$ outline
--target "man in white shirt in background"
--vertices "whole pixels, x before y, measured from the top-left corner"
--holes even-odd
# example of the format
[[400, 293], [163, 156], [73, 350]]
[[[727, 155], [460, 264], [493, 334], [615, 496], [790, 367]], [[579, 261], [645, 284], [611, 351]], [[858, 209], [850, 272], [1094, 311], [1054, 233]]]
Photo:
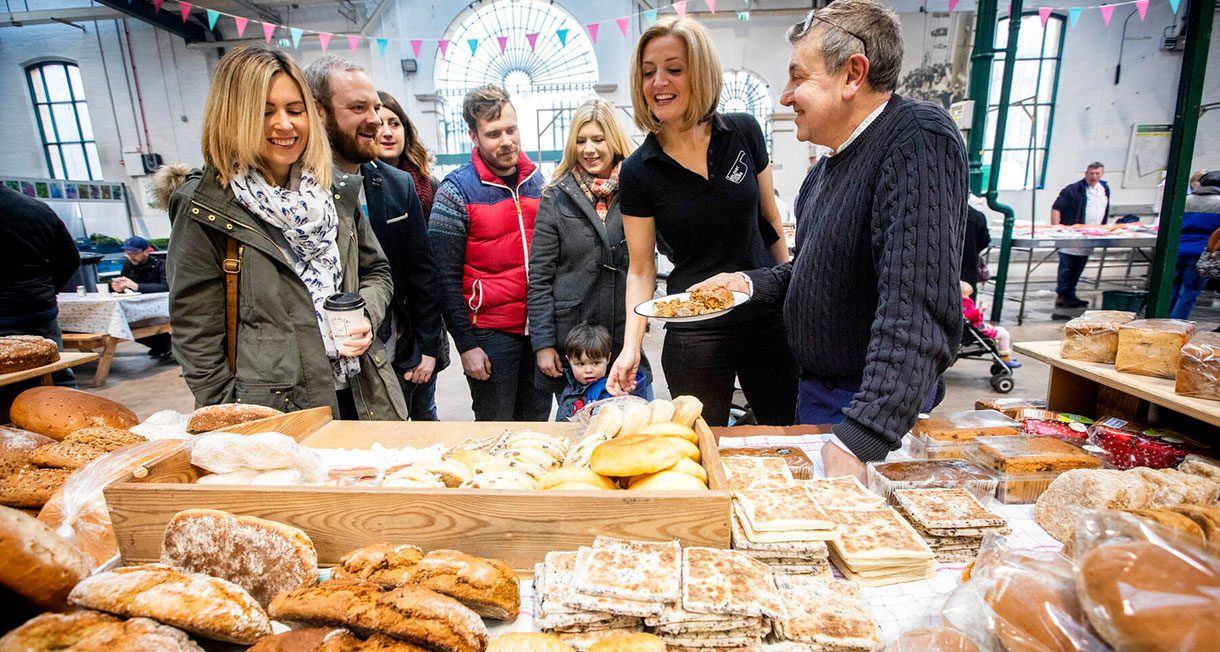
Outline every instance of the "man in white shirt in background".
[[[1051, 225], [1069, 225], [1082, 224], [1093, 225], [1106, 223], [1109, 210], [1110, 188], [1101, 178], [1104, 173], [1104, 164], [1094, 161], [1087, 166], [1083, 179], [1062, 189], [1051, 209]], [[1088, 306], [1088, 301], [1080, 299], [1076, 294], [1076, 286], [1087, 264], [1092, 248], [1060, 248], [1055, 308], [1083, 308]]]

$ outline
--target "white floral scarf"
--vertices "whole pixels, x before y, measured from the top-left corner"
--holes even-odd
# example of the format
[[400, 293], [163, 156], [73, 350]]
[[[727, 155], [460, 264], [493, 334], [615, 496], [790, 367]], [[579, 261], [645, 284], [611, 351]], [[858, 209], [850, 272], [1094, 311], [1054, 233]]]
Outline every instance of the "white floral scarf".
[[[294, 270], [310, 293], [325, 349], [337, 387], [346, 386], [347, 380], [360, 372], [359, 358], [340, 357], [323, 310], [323, 302], [341, 286], [342, 266], [337, 243], [338, 217], [329, 189], [320, 186], [312, 174], [304, 169], [299, 172], [300, 182], [296, 190], [278, 187], [268, 183], [257, 170], [251, 169], [248, 173], [235, 175], [229, 185], [235, 196], [247, 209], [265, 222], [281, 231], [296, 259], [293, 263]], [[298, 172], [294, 166], [293, 176]]]

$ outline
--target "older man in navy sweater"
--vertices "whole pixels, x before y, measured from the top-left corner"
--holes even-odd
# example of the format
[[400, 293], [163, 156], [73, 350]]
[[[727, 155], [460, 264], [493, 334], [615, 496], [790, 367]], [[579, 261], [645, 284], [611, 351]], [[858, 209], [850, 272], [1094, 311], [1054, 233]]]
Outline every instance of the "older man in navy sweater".
[[896, 448], [921, 411], [931, 410], [938, 377], [953, 360], [962, 330], [959, 277], [968, 192], [966, 152], [956, 125], [941, 106], [906, 99], [894, 93], [902, 59], [901, 27], [896, 13], [872, 0], [837, 0], [790, 29], [789, 80], [780, 102], [795, 109], [798, 139], [821, 146], [826, 151], [806, 177], [797, 200], [796, 255], [793, 262], [773, 268], [713, 277], [704, 284], [725, 283], [740, 291], [751, 291], [755, 301], [782, 301], [790, 345], [801, 370], [797, 422], [833, 425], [836, 445], [822, 448], [827, 476], [853, 474], [863, 478], [864, 462], [881, 460]]

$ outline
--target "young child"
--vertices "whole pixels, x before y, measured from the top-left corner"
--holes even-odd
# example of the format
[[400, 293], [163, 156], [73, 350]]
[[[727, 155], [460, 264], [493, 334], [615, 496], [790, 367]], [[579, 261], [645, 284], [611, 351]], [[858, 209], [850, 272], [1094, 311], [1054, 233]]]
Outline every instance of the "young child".
[[1011, 337], [1008, 331], [1002, 326], [989, 326], [984, 324], [984, 311], [987, 305], [977, 306], [970, 297], [973, 292], [973, 286], [965, 281], [961, 281], [960, 286], [962, 297], [963, 315], [969, 322], [985, 336], [995, 340], [1001, 358], [1009, 368], [1014, 369], [1021, 367], [1021, 363], [1012, 358], [1011, 345]]
[[[564, 347], [569, 366], [563, 370], [568, 383], [564, 391], [560, 394], [556, 416], [556, 421], [567, 421], [588, 403], [610, 397], [606, 389], [607, 370], [612, 350], [611, 335], [605, 327], [582, 322], [570, 330], [565, 340]], [[644, 372], [636, 372], [636, 390], [631, 394], [651, 399], [651, 386], [646, 384]]]

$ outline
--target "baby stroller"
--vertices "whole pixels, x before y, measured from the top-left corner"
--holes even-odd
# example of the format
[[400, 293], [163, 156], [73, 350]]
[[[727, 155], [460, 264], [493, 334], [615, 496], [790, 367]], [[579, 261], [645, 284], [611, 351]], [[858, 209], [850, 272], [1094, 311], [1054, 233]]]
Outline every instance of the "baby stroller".
[[1001, 356], [996, 343], [993, 339], [986, 336], [972, 324], [965, 319], [962, 340], [955, 359], [963, 359], [992, 360], [990, 384], [995, 391], [1002, 393], [1008, 393], [1012, 391], [1015, 385], [1012, 369], [1007, 366]]

